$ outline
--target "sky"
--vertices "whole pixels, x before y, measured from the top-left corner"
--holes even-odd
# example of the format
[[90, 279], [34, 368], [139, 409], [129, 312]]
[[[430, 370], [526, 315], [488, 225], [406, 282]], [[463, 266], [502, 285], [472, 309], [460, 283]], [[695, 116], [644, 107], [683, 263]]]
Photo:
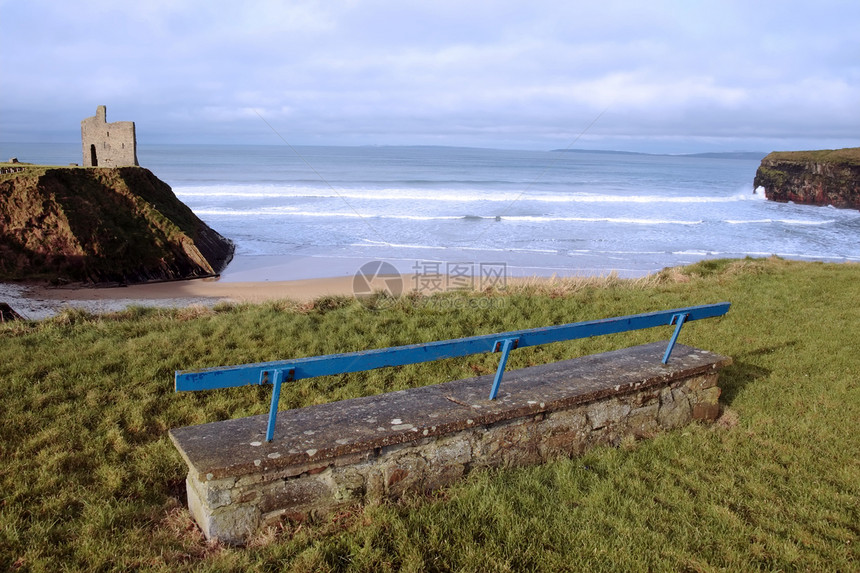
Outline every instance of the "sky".
[[368, 0], [285, 1], [143, 0], [123, 3], [116, 0], [0, 0], [0, 142], [79, 142], [79, 122], [106, 104], [108, 121], [135, 121], [139, 145], [170, 143], [326, 145], [442, 145], [523, 149], [602, 149], [670, 153], [838, 148], [860, 146], [860, 1], [687, 1], [434, 0], [425, 2]]

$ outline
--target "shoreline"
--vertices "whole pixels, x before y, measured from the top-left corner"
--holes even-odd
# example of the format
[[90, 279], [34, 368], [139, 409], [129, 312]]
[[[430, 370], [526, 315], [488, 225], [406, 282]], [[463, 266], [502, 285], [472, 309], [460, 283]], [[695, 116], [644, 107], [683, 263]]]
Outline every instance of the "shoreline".
[[[341, 258], [291, 257], [274, 265], [276, 257], [265, 257], [257, 265], [247, 264], [224, 276], [115, 286], [102, 286], [79, 284], [56, 286], [32, 282], [0, 282], [0, 303], [5, 303], [26, 320], [40, 320], [54, 316], [71, 307], [97, 314], [120, 312], [131, 306], [167, 308], [212, 307], [219, 303], [256, 304], [270, 301], [289, 300], [303, 305], [325, 296], [361, 297], [381, 290], [397, 297], [414, 291], [426, 296], [456, 290], [479, 291], [516, 285], [610, 278], [629, 280], [645, 279], [656, 272], [627, 273], [602, 269], [568, 269], [569, 272], [530, 275], [510, 272], [510, 267], [504, 268], [501, 274], [484, 276], [402, 272], [384, 261], [371, 261]], [[287, 280], [272, 280], [268, 277], [283, 277], [289, 274], [300, 277]]]
[[[429, 282], [425, 276], [412, 274], [379, 275], [368, 281], [354, 275], [278, 281], [251, 281], [233, 282], [212, 278], [194, 279], [120, 286], [94, 286], [74, 285], [55, 287], [30, 283], [0, 283], [0, 302], [5, 302], [25, 319], [39, 320], [53, 316], [68, 308], [80, 308], [93, 313], [119, 312], [130, 306], [143, 306], [169, 308], [182, 308], [194, 306], [211, 307], [219, 303], [260, 303], [279, 300], [290, 300], [300, 303], [307, 303], [325, 296], [357, 297], [381, 290], [396, 296], [418, 291], [425, 296], [457, 289], [454, 279], [447, 276], [440, 276]], [[519, 284], [534, 281], [548, 281], [558, 277], [507, 277], [506, 285]]]
[[[0, 303], [6, 303], [25, 320], [40, 320], [54, 316], [69, 308], [77, 308], [96, 314], [119, 312], [133, 306], [165, 308], [212, 307], [219, 303], [256, 304], [271, 301], [290, 300], [299, 304], [305, 304], [326, 296], [361, 297], [382, 290], [395, 297], [417, 292], [425, 296], [457, 290], [475, 291], [533, 284], [548, 284], [607, 279], [633, 280], [644, 279], [656, 273], [649, 273], [634, 277], [626, 277], [616, 272], [505, 276], [499, 284], [487, 284], [474, 277], [401, 273], [364, 276], [357, 274], [288, 280], [233, 281], [215, 277], [115, 286], [100, 286], [77, 284], [55, 287], [32, 282], [0, 282]], [[860, 263], [848, 262], [841, 264], [852, 265]]]
[[76, 285], [57, 287], [28, 283], [0, 283], [0, 302], [6, 302], [25, 319], [40, 320], [57, 314], [66, 308], [81, 308], [91, 312], [100, 313], [120, 311], [130, 306], [178, 307], [201, 306], [213, 306], [219, 302], [256, 303], [273, 300], [290, 299], [300, 302], [307, 302], [323, 296], [352, 295], [352, 276], [311, 279], [301, 279], [292, 281], [226, 282], [215, 278], [193, 279], [164, 282], [105, 287]]
[[396, 296], [416, 291], [426, 295], [458, 289], [476, 290], [534, 281], [548, 281], [563, 277], [578, 278], [608, 276], [612, 272], [594, 268], [557, 274], [526, 274], [526, 269], [502, 265], [490, 265], [481, 270], [473, 264], [465, 274], [454, 275], [443, 272], [455, 268], [436, 265], [422, 271], [399, 260], [387, 261], [341, 257], [299, 256], [260, 256], [256, 257], [236, 257], [220, 276], [127, 285], [103, 286], [80, 284], [56, 286], [33, 282], [7, 283], [0, 282], [0, 302], [4, 302], [27, 320], [41, 320], [58, 314], [67, 308], [78, 308], [95, 313], [119, 312], [130, 306], [181, 308], [196, 306], [211, 307], [219, 303], [256, 303], [289, 299], [301, 304], [326, 296], [359, 296], [382, 290]]

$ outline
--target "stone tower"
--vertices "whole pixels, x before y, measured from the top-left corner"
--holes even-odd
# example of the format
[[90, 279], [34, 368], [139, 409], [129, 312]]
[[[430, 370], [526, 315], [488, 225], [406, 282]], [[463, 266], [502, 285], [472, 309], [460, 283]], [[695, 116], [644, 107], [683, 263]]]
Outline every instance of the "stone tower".
[[84, 119], [81, 124], [83, 163], [84, 167], [108, 167], [135, 166], [139, 165], [136, 153], [136, 139], [134, 122], [126, 121], [110, 123], [106, 123], [106, 106], [99, 105], [95, 116]]

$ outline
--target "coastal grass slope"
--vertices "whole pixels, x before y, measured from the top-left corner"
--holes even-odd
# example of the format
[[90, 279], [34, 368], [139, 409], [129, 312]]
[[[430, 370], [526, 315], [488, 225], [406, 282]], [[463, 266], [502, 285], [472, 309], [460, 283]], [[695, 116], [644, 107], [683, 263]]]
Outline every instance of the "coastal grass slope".
[[229, 261], [233, 253], [233, 244], [209, 227], [175, 196], [170, 186], [143, 167], [96, 168], [58, 167], [24, 164], [4, 164], [10, 172], [0, 174], [0, 279], [60, 282], [135, 283], [216, 275]]
[[[97, 316], [72, 309], [48, 321], [0, 323], [0, 460], [0, 564], [16, 571], [244, 571], [248, 570], [375, 571], [857, 570], [860, 566], [860, 367], [860, 266], [749, 259], [706, 261], [639, 280], [601, 279], [551, 281], [484, 293], [456, 292], [433, 297], [373, 298], [363, 303], [344, 297], [326, 297], [307, 304], [288, 302], [163, 310], [132, 308], [120, 314]], [[594, 319], [724, 300], [733, 302], [727, 317], [685, 325], [681, 342], [732, 357], [735, 363], [721, 374], [723, 414], [715, 425], [699, 425], [536, 467], [472, 472], [465, 481], [433, 495], [411, 497], [397, 503], [361, 507], [300, 523], [286, 521], [239, 549], [205, 542], [183, 505], [185, 467], [166, 435], [168, 428], [265, 413], [271, 389], [257, 386], [175, 395], [172, 382], [174, 370], [342, 352]], [[482, 356], [301, 381], [283, 388], [280, 408], [290, 408], [493, 372], [497, 356]], [[670, 333], [650, 330], [514, 351], [508, 364], [510, 369], [667, 338]]]

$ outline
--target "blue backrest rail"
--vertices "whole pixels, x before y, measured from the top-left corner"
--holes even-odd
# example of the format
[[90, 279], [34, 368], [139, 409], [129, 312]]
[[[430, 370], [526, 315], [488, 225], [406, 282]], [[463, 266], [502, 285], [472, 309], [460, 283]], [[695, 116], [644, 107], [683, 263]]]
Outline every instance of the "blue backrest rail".
[[501, 357], [490, 393], [490, 399], [494, 399], [499, 389], [509, 354], [513, 349], [669, 325], [675, 326], [662, 361], [666, 365], [684, 324], [691, 321], [722, 316], [729, 312], [730, 302], [718, 303], [612, 318], [463, 338], [354, 352], [258, 363], [175, 372], [175, 391], [195, 391], [258, 384], [274, 384], [266, 441], [272, 441], [281, 386], [283, 382], [328, 375], [348, 373], [490, 352], [501, 352]]

